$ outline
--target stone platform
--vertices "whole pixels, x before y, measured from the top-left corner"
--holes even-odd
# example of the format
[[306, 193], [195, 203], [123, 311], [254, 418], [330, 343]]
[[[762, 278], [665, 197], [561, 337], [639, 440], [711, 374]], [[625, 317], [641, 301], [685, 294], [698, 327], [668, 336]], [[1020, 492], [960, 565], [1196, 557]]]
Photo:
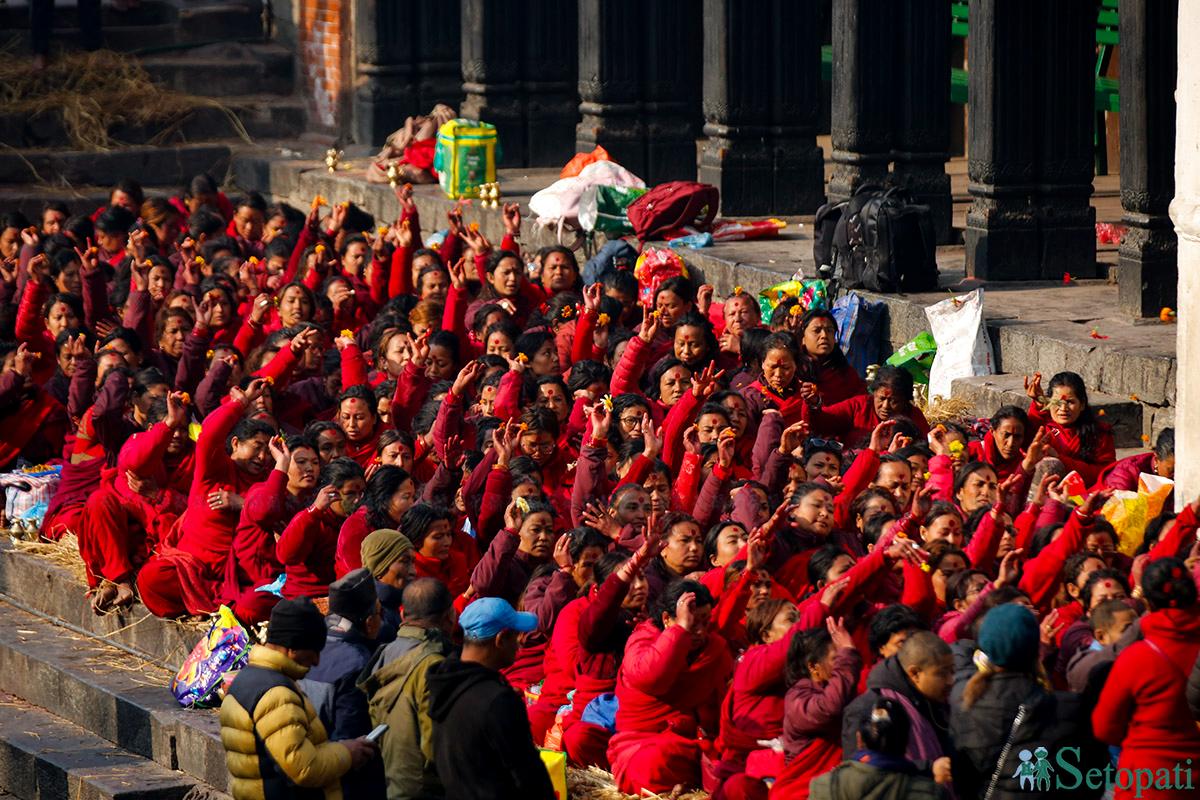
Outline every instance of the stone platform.
[[[1118, 313], [1116, 282], [1095, 280], [1012, 283], [983, 283], [965, 279], [963, 246], [939, 247], [940, 291], [922, 294], [871, 296], [887, 304], [886, 340], [893, 350], [927, 328], [923, 308], [952, 294], [984, 286], [986, 318], [999, 372], [1017, 376], [1040, 371], [1045, 376], [1067, 369], [1081, 373], [1099, 404], [1115, 415], [1121, 448], [1139, 447], [1142, 435], [1152, 437], [1173, 423], [1175, 395], [1175, 326], [1152, 321], [1134, 321]], [[293, 157], [282, 156], [277, 149], [242, 150], [233, 156], [230, 178], [237, 188], [257, 190], [305, 210], [318, 192], [334, 202], [349, 199], [382, 220], [393, 219], [399, 209], [390, 186], [365, 182], [366, 154], [349, 154], [339, 171], [329, 174], [320, 159], [322, 154], [311, 148]], [[738, 285], [755, 292], [797, 273], [814, 276], [810, 217], [791, 217], [780, 239], [726, 243], [699, 250], [680, 249], [680, 255], [725, 297]], [[505, 201], [520, 202], [525, 211], [530, 196], [559, 177], [556, 169], [502, 170], [499, 177]], [[435, 186], [417, 186], [414, 193], [425, 234], [445, 226], [445, 212], [455, 205]], [[1099, 221], [1119, 222], [1118, 176], [1098, 176], [1093, 201]], [[500, 212], [470, 204], [464, 208], [464, 220], [475, 223], [495, 243], [503, 233]], [[977, 414], [989, 415], [999, 403], [1000, 394], [963, 383], [955, 387], [955, 395], [968, 398]], [[961, 227], [967, 204], [965, 162], [950, 161], [955, 223]], [[526, 212], [522, 244], [527, 250], [556, 243], [555, 229], [538, 227]], [[1098, 263], [1112, 267], [1117, 261], [1116, 245], [1099, 245]], [[591, 251], [579, 240], [567, 235], [583, 257]]]

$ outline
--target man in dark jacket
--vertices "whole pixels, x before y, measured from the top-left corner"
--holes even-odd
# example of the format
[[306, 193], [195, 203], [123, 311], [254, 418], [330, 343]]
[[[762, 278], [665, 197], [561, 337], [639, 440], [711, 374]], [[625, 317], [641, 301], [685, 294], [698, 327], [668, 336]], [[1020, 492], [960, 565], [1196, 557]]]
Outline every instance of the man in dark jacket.
[[359, 687], [366, 693], [373, 722], [390, 726], [379, 740], [386, 775], [388, 800], [421, 800], [445, 796], [435, 768], [428, 682], [429, 670], [449, 656], [453, 649], [450, 639], [456, 623], [452, 597], [446, 585], [434, 578], [420, 578], [407, 585], [403, 592], [403, 622], [394, 641], [379, 649], [360, 679]]
[[429, 669], [430, 715], [433, 721], [433, 749], [438, 773], [448, 796], [459, 800], [499, 800], [509, 798], [528, 800], [554, 800], [555, 794], [546, 769], [535, 747], [524, 703], [499, 672], [514, 662], [518, 648], [518, 635], [537, 629], [536, 615], [517, 612], [502, 598], [487, 597], [470, 604], [459, 619], [465, 637], [461, 657], [447, 659]]
[[363, 567], [369, 571], [375, 580], [376, 593], [381, 605], [382, 624], [376, 639], [379, 644], [385, 644], [393, 640], [401, 623], [402, 592], [408, 582], [416, 579], [415, 564], [411, 541], [401, 532], [391, 529], [379, 529], [371, 533], [363, 540], [360, 551]]
[[[365, 736], [373, 727], [364, 692], [356, 686], [359, 676], [370, 659], [374, 649], [374, 637], [380, 626], [380, 605], [375, 592], [375, 581], [367, 569], [357, 569], [329, 585], [329, 612], [325, 619], [326, 641], [321, 660], [300, 683], [334, 740], [349, 739]], [[378, 796], [383, 788], [382, 761], [375, 759], [367, 768], [347, 775], [342, 781], [345, 797]]]
[[867, 690], [848, 705], [843, 716], [843, 746], [845, 758], [852, 758], [857, 749], [857, 733], [874, 706], [883, 697], [900, 701], [908, 713], [911, 727], [906, 757], [941, 783], [949, 778], [949, 757], [952, 752], [952, 743], [949, 734], [949, 696], [954, 684], [954, 662], [950, 647], [930, 631], [916, 631], [901, 646], [899, 653], [876, 664], [868, 675]]

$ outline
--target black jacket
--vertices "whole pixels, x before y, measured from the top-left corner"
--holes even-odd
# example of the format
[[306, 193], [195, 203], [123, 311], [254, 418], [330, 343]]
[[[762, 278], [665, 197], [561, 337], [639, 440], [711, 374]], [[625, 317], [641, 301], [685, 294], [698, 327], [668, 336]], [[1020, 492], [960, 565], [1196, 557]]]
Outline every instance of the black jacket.
[[[889, 689], [903, 696], [932, 724], [945, 755], [952, 755], [953, 745], [949, 733], [949, 706], [931, 701], [918, 692], [899, 663], [898, 657], [893, 656], [875, 664], [868, 675], [867, 690], [851, 702], [843, 714], [842, 734], [844, 758], [851, 759], [858, 749], [856, 735], [876, 702], [883, 697], [880, 689]], [[913, 759], [914, 763], [926, 774], [931, 768], [931, 764]]]
[[524, 703], [501, 674], [474, 662], [464, 662], [455, 655], [430, 668], [427, 679], [430, 693], [430, 716], [433, 721], [433, 745], [436, 767], [447, 797], [457, 800], [554, 800], [555, 794], [546, 769], [532, 741], [532, 734]]
[[[1064, 762], [1085, 775], [1092, 768], [1104, 769], [1108, 753], [1091, 736], [1090, 711], [1079, 695], [1067, 692], [1048, 692], [1027, 675], [1016, 673], [1002, 673], [992, 676], [986, 690], [968, 711], [962, 701], [967, 682], [957, 681], [951, 697], [951, 727], [957, 750], [952, 766], [955, 787], [959, 797], [983, 797], [993, 775], [998, 769], [999, 777], [991, 800], [1037, 800], [1041, 798], [1087, 798], [1099, 796], [1100, 790], [1088, 790], [1085, 780], [1077, 791], [1067, 791], [1075, 782], [1069, 769], [1062, 768]], [[1039, 790], [1030, 782], [1022, 787], [1017, 772], [1023, 763], [1033, 764], [1042, 761], [1048, 764], [1048, 790]], [[1022, 703], [1028, 710], [1016, 732], [1004, 763], [997, 765]]]

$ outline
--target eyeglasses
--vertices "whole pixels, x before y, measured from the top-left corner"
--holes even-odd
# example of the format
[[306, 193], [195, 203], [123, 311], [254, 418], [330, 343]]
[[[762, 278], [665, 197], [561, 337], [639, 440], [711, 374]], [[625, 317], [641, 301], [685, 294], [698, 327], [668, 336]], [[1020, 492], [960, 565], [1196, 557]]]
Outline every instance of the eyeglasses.
[[816, 437], [810, 437], [806, 440], [806, 444], [809, 448], [818, 449], [829, 449], [840, 453], [844, 447], [842, 443], [836, 440]]

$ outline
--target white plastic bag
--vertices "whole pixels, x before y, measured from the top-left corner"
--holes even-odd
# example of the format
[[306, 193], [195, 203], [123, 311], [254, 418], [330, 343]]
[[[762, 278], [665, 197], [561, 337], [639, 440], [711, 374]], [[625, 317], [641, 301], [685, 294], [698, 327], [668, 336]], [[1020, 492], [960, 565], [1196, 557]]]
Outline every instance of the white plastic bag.
[[563, 228], [578, 228], [580, 198], [587, 187], [597, 185], [621, 186], [645, 188], [645, 182], [615, 162], [609, 161], [598, 161], [586, 166], [578, 176], [560, 179], [534, 194], [529, 201], [530, 210], [536, 215], [538, 224], [545, 227], [558, 227], [560, 241]]
[[994, 374], [995, 369], [992, 347], [983, 319], [983, 289], [977, 289], [967, 294], [950, 298], [926, 308], [925, 313], [937, 346], [937, 352], [930, 371], [928, 395], [931, 400], [934, 396], [951, 397], [951, 384], [953, 379]]

